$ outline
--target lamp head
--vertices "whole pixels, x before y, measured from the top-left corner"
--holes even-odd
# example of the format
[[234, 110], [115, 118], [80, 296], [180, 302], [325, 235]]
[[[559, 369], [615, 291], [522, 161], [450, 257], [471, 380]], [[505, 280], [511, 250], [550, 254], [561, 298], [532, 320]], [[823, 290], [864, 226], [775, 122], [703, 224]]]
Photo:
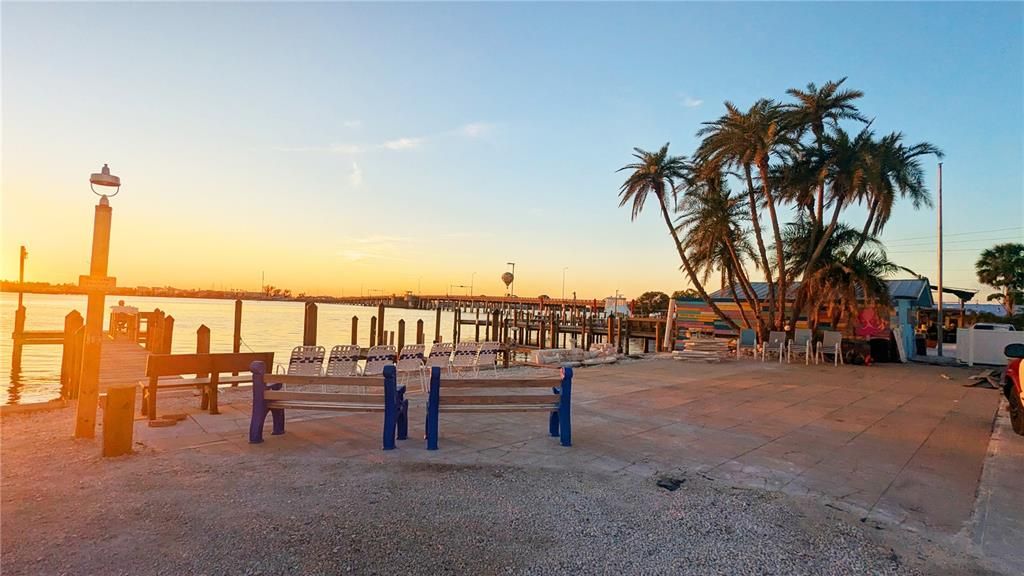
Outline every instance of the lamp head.
[[[108, 165], [104, 164], [100, 173], [93, 173], [90, 177], [90, 185], [93, 192], [105, 198], [114, 196], [118, 193], [121, 182], [119, 177], [111, 174]], [[112, 194], [107, 194], [96, 191], [95, 186], [97, 185], [115, 189]]]

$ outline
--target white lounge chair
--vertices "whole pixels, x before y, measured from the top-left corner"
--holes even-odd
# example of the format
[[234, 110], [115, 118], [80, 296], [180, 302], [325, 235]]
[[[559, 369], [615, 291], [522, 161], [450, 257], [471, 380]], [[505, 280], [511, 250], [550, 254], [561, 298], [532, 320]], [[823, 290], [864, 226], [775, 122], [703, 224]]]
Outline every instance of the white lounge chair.
[[421, 385], [421, 389], [425, 389], [425, 378], [423, 370], [425, 345], [419, 344], [407, 344], [399, 351], [396, 367], [399, 377], [404, 382], [404, 377], [406, 377], [411, 373], [415, 373], [419, 375]]
[[326, 371], [326, 376], [341, 377], [355, 376], [359, 374], [358, 363], [360, 359], [361, 349], [358, 345], [337, 345], [332, 348], [329, 355]]
[[485, 342], [481, 343], [474, 368], [474, 376], [479, 376], [479, 370], [488, 368], [492, 369], [493, 374], [496, 378], [497, 374], [496, 367], [498, 352], [500, 348], [500, 343], [491, 341], [493, 342]]
[[451, 365], [451, 370], [453, 374], [458, 375], [464, 371], [474, 372], [477, 367], [477, 358], [479, 347], [479, 343], [475, 342], [459, 342], [455, 347]]
[[[425, 360], [424, 371], [425, 373], [433, 367], [439, 367], [445, 372], [450, 373], [451, 358], [454, 348], [453, 343], [433, 343], [429, 355]], [[426, 384], [424, 384], [424, 392], [426, 392]]]
[[781, 364], [785, 355], [786, 345], [786, 333], [782, 331], [771, 331], [767, 340], [764, 344], [761, 351], [761, 359], [763, 363], [770, 354], [777, 354]]
[[792, 357], [795, 353], [798, 357], [802, 354], [805, 360], [805, 364], [809, 364], [812, 355], [813, 345], [813, 333], [811, 329], [796, 329], [794, 333], [794, 338], [789, 341], [787, 356], [787, 362], [792, 362]]
[[752, 356], [756, 357], [757, 353], [757, 332], [753, 329], [741, 329], [737, 342], [736, 351], [736, 357], [739, 358], [744, 352], [744, 350], [748, 350]]
[[367, 376], [383, 375], [384, 366], [393, 365], [396, 354], [395, 346], [386, 345], [379, 345], [370, 348], [367, 354], [366, 362], [360, 375]]
[[287, 367], [277, 363], [277, 368], [288, 375], [319, 376], [322, 374], [325, 349], [323, 346], [298, 346], [292, 349]]
[[842, 334], [837, 331], [824, 331], [822, 340], [818, 345], [816, 353], [816, 363], [824, 362], [826, 355], [832, 355], [835, 367], [844, 363], [842, 352]]

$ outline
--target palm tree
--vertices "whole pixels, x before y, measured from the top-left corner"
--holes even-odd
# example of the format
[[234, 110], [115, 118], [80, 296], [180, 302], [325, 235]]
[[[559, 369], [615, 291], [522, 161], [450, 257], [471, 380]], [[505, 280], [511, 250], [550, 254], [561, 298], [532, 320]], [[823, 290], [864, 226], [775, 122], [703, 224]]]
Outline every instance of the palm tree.
[[[793, 88], [787, 90], [787, 94], [795, 98], [797, 103], [786, 105], [787, 120], [791, 127], [801, 130], [809, 128], [814, 137], [815, 146], [819, 152], [823, 146], [826, 127], [837, 128], [839, 120], [848, 119], [866, 121], [852, 102], [864, 96], [860, 90], [840, 90], [842, 85], [846, 80], [846, 76], [838, 81], [828, 81], [820, 89], [813, 83], [809, 83], [804, 91]], [[823, 217], [824, 201], [824, 180], [819, 180], [815, 220], [821, 222]]]
[[727, 167], [734, 167], [741, 170], [747, 187], [748, 200], [747, 205], [763, 273], [768, 287], [768, 308], [769, 324], [774, 326], [776, 322], [776, 303], [773, 276], [763, 236], [758, 210], [760, 203], [754, 184], [752, 175], [759, 148], [751, 137], [760, 116], [753, 107], [747, 112], [743, 112], [731, 102], [725, 102], [726, 113], [717, 120], [703, 123], [703, 127], [697, 132], [697, 136], [704, 138], [696, 154], [705, 170], [712, 171], [719, 171]]
[[1016, 243], [1006, 243], [997, 245], [982, 252], [976, 264], [977, 275], [980, 282], [997, 288], [1001, 292], [989, 296], [989, 301], [1001, 301], [1008, 315], [1013, 316], [1015, 312], [1015, 307], [1024, 294], [1024, 244]]
[[657, 198], [662, 215], [676, 246], [684, 270], [700, 296], [718, 316], [732, 328], [739, 328], [733, 320], [724, 314], [706, 292], [686, 254], [670, 215], [668, 202], [670, 194], [673, 209], [678, 205], [677, 192], [677, 184], [681, 184], [686, 178], [688, 170], [685, 157], [668, 155], [669, 144], [667, 142], [658, 152], [650, 152], [635, 147], [633, 155], [637, 161], [622, 167], [618, 171], [631, 170], [632, 172], [619, 189], [620, 207], [632, 203], [631, 219], [635, 220], [642, 211], [648, 194], [652, 194]]
[[[744, 264], [747, 259], [756, 262], [756, 255], [749, 238], [749, 232], [743, 229], [743, 223], [748, 219], [744, 197], [732, 194], [722, 172], [692, 179], [680, 206], [681, 215], [678, 221], [678, 231], [685, 235], [684, 245], [689, 252], [691, 261], [696, 270], [703, 270], [703, 280], [705, 284], [715, 270], [721, 272], [731, 288], [732, 295], [748, 328], [753, 326], [739, 300], [739, 294], [741, 289], [759, 328], [763, 332], [765, 328], [761, 313], [761, 306], [749, 280]], [[697, 170], [698, 174], [708, 172]]]
[[[786, 234], [788, 265], [794, 272], [802, 272], [804, 276], [796, 298], [810, 304], [809, 322], [815, 324], [818, 312], [824, 305], [832, 309], [832, 326], [837, 325], [842, 316], [855, 314], [861, 302], [889, 303], [887, 285], [884, 278], [900, 269], [888, 259], [879, 241], [874, 237], [869, 237], [866, 242], [871, 248], [853, 256], [852, 249], [861, 239], [860, 232], [845, 224], [838, 223], [814, 269], [808, 269], [807, 245], [812, 243], [813, 227], [818, 225], [808, 219], [800, 219], [788, 226]], [[798, 318], [794, 315], [793, 326]]]
[[921, 206], [932, 206], [931, 199], [924, 183], [924, 171], [920, 162], [920, 156], [935, 154], [940, 160], [943, 156], [942, 150], [931, 144], [924, 142], [908, 146], [902, 143], [903, 134], [894, 132], [871, 144], [867, 160], [867, 183], [866, 196], [869, 212], [861, 235], [861, 239], [850, 255], [855, 256], [863, 245], [869, 234], [877, 236], [882, 232], [891, 215], [892, 208], [897, 197], [910, 199], [913, 207], [918, 210]]

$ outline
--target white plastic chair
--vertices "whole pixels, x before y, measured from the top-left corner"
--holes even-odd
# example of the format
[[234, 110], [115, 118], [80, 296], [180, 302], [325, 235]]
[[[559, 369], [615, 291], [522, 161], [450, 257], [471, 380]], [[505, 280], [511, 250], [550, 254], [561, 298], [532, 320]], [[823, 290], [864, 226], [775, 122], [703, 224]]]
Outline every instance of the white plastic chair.
[[424, 357], [425, 345], [419, 344], [407, 344], [401, 349], [398, 355], [398, 359], [396, 365], [396, 369], [400, 377], [407, 376], [411, 373], [418, 373], [421, 384], [421, 389], [425, 390], [426, 388], [423, 369], [424, 365]]
[[822, 340], [817, 347], [816, 358], [816, 363], [824, 362], [826, 355], [832, 355], [835, 367], [844, 363], [842, 355], [842, 334], [837, 331], [824, 331]]
[[753, 329], [741, 329], [736, 348], [736, 357], [738, 358], [742, 355], [744, 350], [749, 350], [752, 356], [756, 357], [757, 351], [757, 332]]
[[472, 372], [476, 370], [477, 364], [476, 365], [479, 347], [479, 343], [475, 342], [459, 342], [455, 347], [451, 365], [451, 370], [453, 374], [458, 375], [463, 371], [468, 371]]
[[785, 355], [786, 343], [786, 333], [782, 331], [771, 331], [767, 341], [763, 346], [761, 352], [761, 359], [763, 363], [770, 354], [777, 354], [781, 364]]
[[794, 333], [794, 338], [790, 340], [787, 352], [787, 362], [792, 362], [792, 357], [795, 353], [798, 356], [803, 355], [805, 360], [805, 364], [809, 364], [812, 354], [812, 347], [813, 333], [811, 329], [796, 329]]
[[362, 370], [361, 375], [365, 376], [382, 375], [384, 367], [393, 364], [396, 354], [395, 346], [385, 345], [379, 345], [370, 348], [367, 354], [366, 363]]

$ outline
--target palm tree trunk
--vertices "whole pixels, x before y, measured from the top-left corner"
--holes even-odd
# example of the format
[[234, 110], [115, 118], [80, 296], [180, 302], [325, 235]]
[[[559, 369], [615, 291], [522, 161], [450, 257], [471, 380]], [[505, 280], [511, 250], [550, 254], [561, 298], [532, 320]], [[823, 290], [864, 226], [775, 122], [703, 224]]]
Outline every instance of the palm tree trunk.
[[752, 324], [745, 311], [736, 291], [735, 284], [735, 279], [730, 271], [729, 275], [730, 289], [731, 290], [734, 302], [739, 310], [744, 323], [747, 328], [751, 328]]
[[729, 250], [734, 269], [735, 276], [739, 279], [740, 285], [744, 290], [746, 299], [757, 322], [759, 333], [764, 337], [764, 324], [760, 302], [755, 293], [743, 266], [739, 259], [734, 246], [731, 241], [725, 240], [726, 244]]
[[[813, 273], [816, 264], [833, 233], [837, 225], [839, 216], [843, 205], [843, 200], [841, 198], [837, 200], [835, 210], [832, 216], [831, 221], [818, 243], [805, 268], [802, 277], [806, 279], [809, 273]], [[802, 308], [806, 306], [806, 302], [800, 302], [800, 306], [794, 306], [791, 316], [791, 324], [795, 325], [799, 315], [803, 312]]]
[[846, 260], [848, 262], [852, 261], [857, 255], [868, 237], [870, 228], [873, 222], [879, 202], [876, 198], [871, 204], [866, 222], [857, 243]]
[[738, 325], [721, 310], [710, 297], [699, 280], [695, 271], [686, 254], [675, 227], [672, 223], [663, 195], [659, 195], [659, 200], [663, 217], [674, 241], [683, 267], [695, 289], [704, 301], [708, 304], [712, 311], [722, 319], [729, 327], [738, 331], [740, 329]]
[[752, 224], [761, 260], [768, 289], [769, 315], [769, 324], [774, 326], [775, 320], [775, 294], [773, 280], [769, 261], [764, 243], [758, 216], [756, 197], [751, 174], [751, 167], [748, 162], [744, 167], [748, 190], [749, 202]]
[[784, 323], [785, 313], [785, 304], [787, 292], [784, 251], [778, 219], [768, 179], [768, 166], [766, 158], [762, 158], [758, 163], [758, 167], [762, 180], [762, 185], [771, 220], [776, 247], [776, 255], [778, 263], [778, 289], [777, 293], [779, 314], [779, 328]]

